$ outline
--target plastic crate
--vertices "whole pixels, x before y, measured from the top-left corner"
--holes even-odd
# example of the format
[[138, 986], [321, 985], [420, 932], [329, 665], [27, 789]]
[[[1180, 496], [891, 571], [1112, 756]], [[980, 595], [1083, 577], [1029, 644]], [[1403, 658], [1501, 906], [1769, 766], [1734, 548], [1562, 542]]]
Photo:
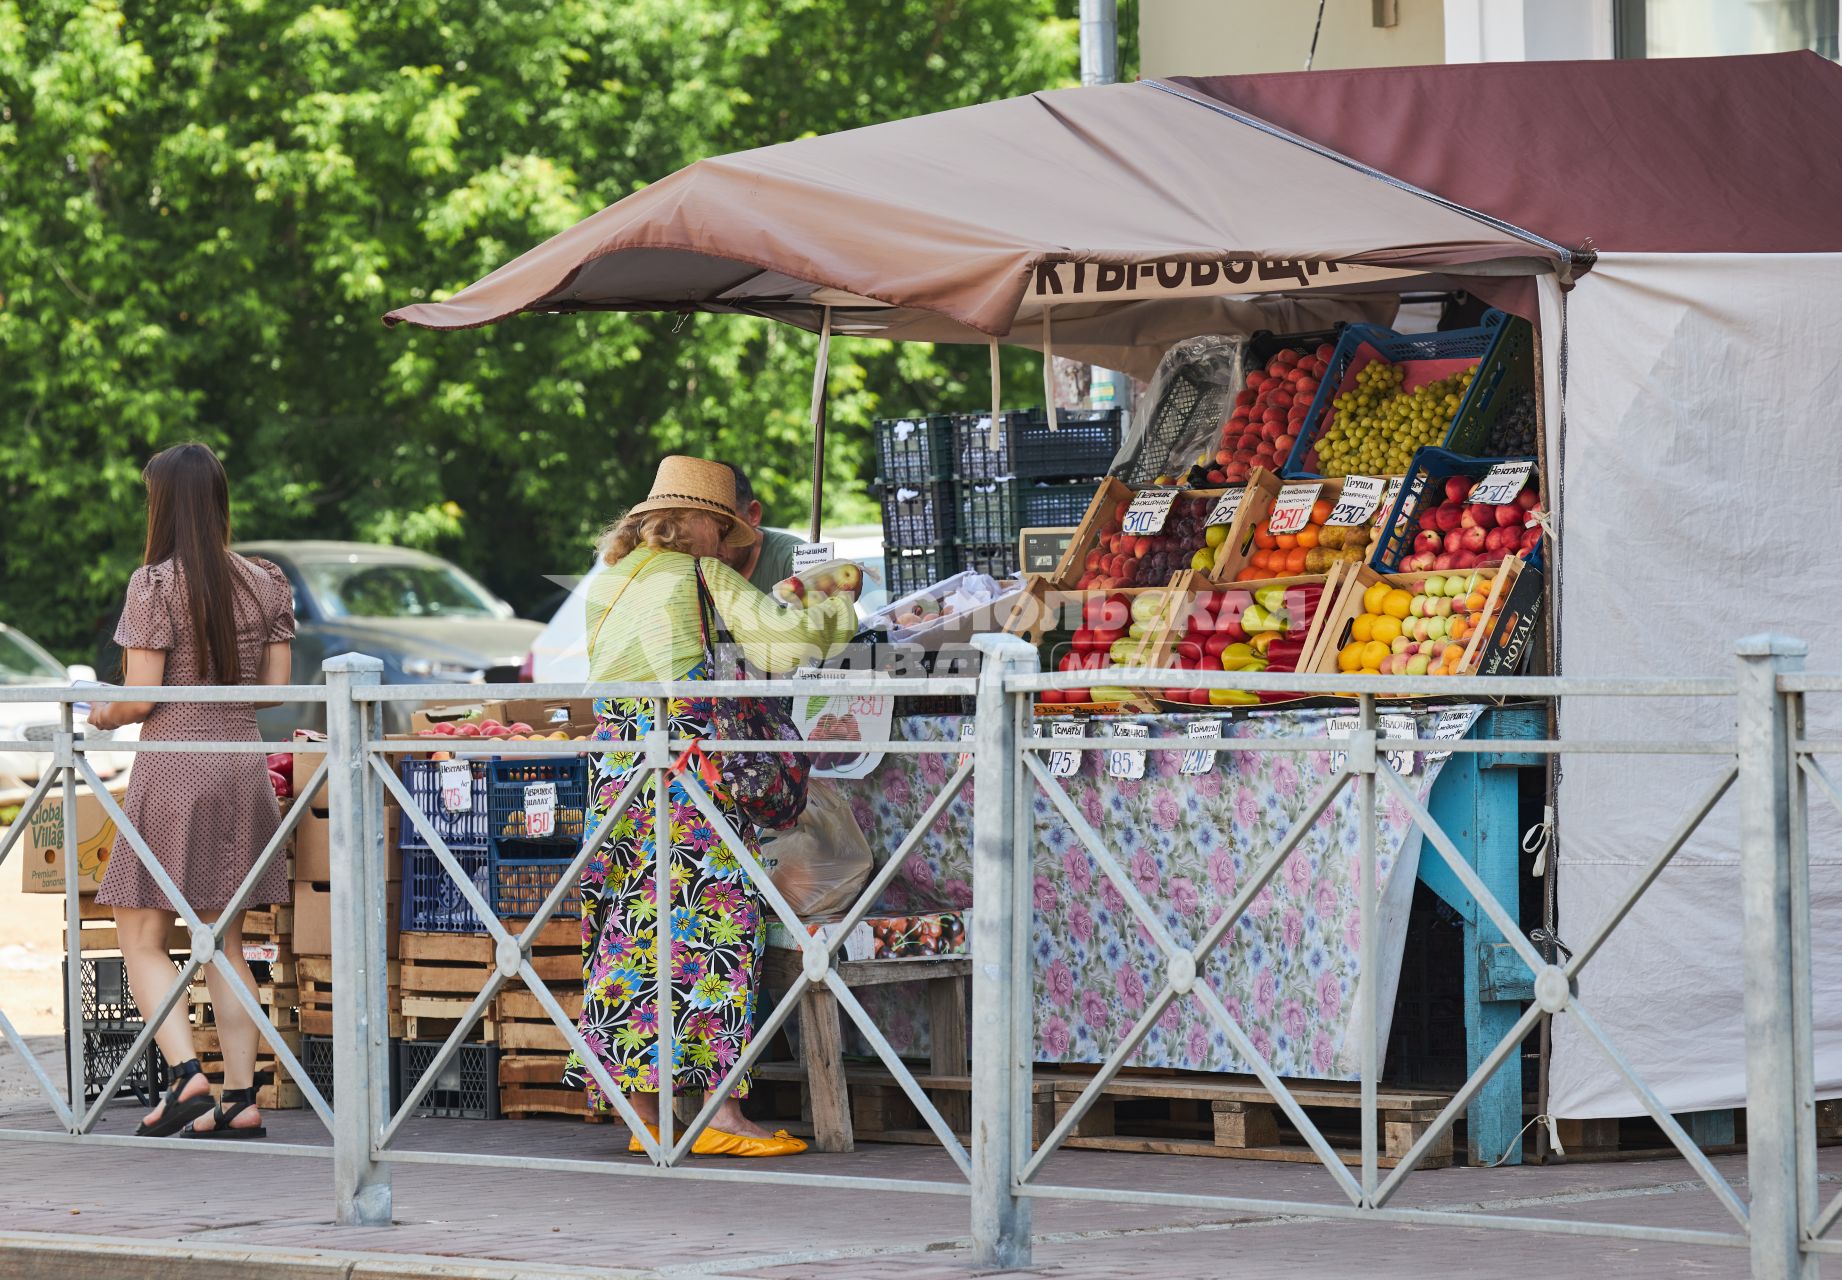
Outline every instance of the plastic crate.
[[961, 542], [957, 549], [957, 569], [986, 574], [995, 578], [1011, 578], [1017, 575], [1017, 544], [1014, 538], [1007, 542], [991, 543]]
[[935, 583], [957, 571], [952, 543], [932, 546], [907, 548], [886, 547], [884, 569], [889, 598], [895, 599]]
[[[462, 1043], [413, 1112], [418, 1117], [489, 1120], [499, 1119], [498, 1049], [497, 1045]], [[396, 1042], [396, 1078], [402, 1093], [393, 1096], [407, 1098], [416, 1088], [442, 1048], [442, 1042], [404, 1040]]]
[[[1417, 520], [1424, 507], [1443, 501], [1443, 494], [1436, 491], [1436, 486], [1449, 477], [1462, 476], [1474, 481], [1482, 479], [1497, 463], [1512, 461], [1535, 463], [1532, 459], [1475, 458], [1428, 446], [1417, 451], [1404, 480], [1400, 493], [1385, 519], [1382, 536], [1370, 561], [1371, 567], [1382, 573], [1400, 572], [1403, 560], [1411, 553], [1417, 530]], [[1538, 544], [1533, 554], [1525, 558], [1533, 565], [1540, 566], [1542, 547]]]
[[[83, 1086], [85, 1105], [92, 1104], [101, 1096], [101, 1091], [124, 1058], [141, 1029], [138, 1025], [103, 1029], [87, 1029], [83, 1030], [84, 1072]], [[136, 1063], [124, 1076], [113, 1098], [134, 1100], [139, 1104], [150, 1108], [155, 1105], [165, 1086], [168, 1066], [157, 1047], [152, 1041]]]
[[1074, 527], [1080, 524], [1099, 486], [1097, 480], [1041, 483], [1020, 479], [963, 482], [960, 487], [958, 529], [960, 538], [967, 543], [986, 544], [1016, 540], [1020, 528]]
[[1492, 425], [1516, 387], [1533, 386], [1533, 339], [1529, 324], [1491, 309], [1477, 328], [1431, 333], [1403, 335], [1379, 326], [1351, 325], [1346, 328], [1300, 428], [1299, 435], [1281, 472], [1286, 479], [1320, 477], [1314, 445], [1326, 426], [1334, 400], [1357, 369], [1379, 357], [1389, 363], [1454, 362], [1452, 367], [1434, 373], [1441, 378], [1461, 365], [1475, 363], [1479, 369], [1439, 443], [1450, 452], [1471, 455], [1481, 451]]
[[[584, 837], [588, 788], [588, 764], [585, 756], [531, 758], [527, 757], [494, 758], [487, 761], [489, 835], [495, 840], [514, 840], [533, 845], [579, 845]], [[553, 835], [534, 837], [526, 829], [527, 790], [534, 783], [551, 783], [555, 788], [555, 815]]]
[[[299, 1057], [306, 1078], [313, 1083], [329, 1106], [335, 1105], [333, 1073], [333, 1041], [330, 1037], [314, 1036], [303, 1036]], [[387, 1057], [389, 1078], [387, 1085], [389, 1103], [393, 1109], [397, 1099], [402, 1096], [399, 1090], [398, 1062], [400, 1041], [392, 1039]]]
[[[574, 851], [559, 855], [555, 844], [495, 839], [488, 850], [453, 850], [453, 856], [500, 920], [532, 916], [573, 860]], [[421, 932], [482, 933], [485, 927], [460, 889], [432, 851], [405, 849], [403, 853], [402, 929]], [[571, 888], [553, 918], [580, 918], [580, 889]]]
[[[466, 811], [448, 812], [442, 802], [439, 772], [443, 762], [423, 759], [404, 759], [399, 766], [399, 772], [406, 788], [427, 817], [436, 834], [454, 851], [486, 852], [492, 833], [487, 758], [481, 757], [467, 761], [471, 768], [470, 808]], [[416, 825], [406, 819], [399, 824], [399, 844], [404, 851], [426, 849], [430, 846]]]
[[950, 482], [886, 484], [881, 500], [884, 548], [903, 548], [936, 545], [950, 540], [955, 534], [956, 502], [954, 485]]
[[956, 473], [963, 481], [1010, 477], [1033, 479], [1083, 479], [1104, 476], [1115, 459], [1121, 444], [1123, 415], [1120, 410], [1058, 410], [1056, 430], [1050, 431], [1046, 410], [1032, 409], [1004, 413], [996, 447], [992, 444], [989, 415], [952, 415]]
[[[143, 1022], [139, 1009], [129, 986], [123, 958], [116, 956], [87, 956], [81, 958], [79, 974], [80, 1026], [86, 1030], [139, 1029]], [[66, 958], [65, 971], [67, 976], [69, 962]]]
[[878, 475], [883, 483], [918, 485], [948, 478], [953, 474], [953, 432], [948, 416], [937, 414], [925, 417], [878, 420], [875, 425], [878, 461]]

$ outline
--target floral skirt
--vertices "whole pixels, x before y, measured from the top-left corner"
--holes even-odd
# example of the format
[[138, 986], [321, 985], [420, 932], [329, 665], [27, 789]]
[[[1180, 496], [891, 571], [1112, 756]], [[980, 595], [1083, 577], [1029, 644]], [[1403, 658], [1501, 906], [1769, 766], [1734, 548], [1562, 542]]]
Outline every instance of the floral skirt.
[[[764, 904], [748, 875], [676, 776], [668, 791], [671, 902], [669, 912], [674, 1089], [704, 1092], [716, 1088], [751, 1039], [766, 933]], [[659, 777], [644, 782], [582, 874], [584, 1001], [578, 1029], [623, 1092], [660, 1091], [655, 807]], [[654, 704], [649, 699], [603, 699], [596, 702], [597, 738], [634, 741], [650, 730]], [[590, 829], [594, 829], [611, 808], [640, 757], [633, 753], [611, 753], [592, 759]], [[710, 737], [710, 699], [677, 699], [669, 704], [672, 738]], [[613, 1109], [579, 1058], [570, 1056], [563, 1082], [583, 1089], [597, 1111]], [[753, 853], [759, 854], [758, 835], [719, 788], [711, 788], [712, 800]], [[731, 1092], [737, 1099], [748, 1094], [746, 1074]], [[701, 678], [701, 664], [688, 678]]]

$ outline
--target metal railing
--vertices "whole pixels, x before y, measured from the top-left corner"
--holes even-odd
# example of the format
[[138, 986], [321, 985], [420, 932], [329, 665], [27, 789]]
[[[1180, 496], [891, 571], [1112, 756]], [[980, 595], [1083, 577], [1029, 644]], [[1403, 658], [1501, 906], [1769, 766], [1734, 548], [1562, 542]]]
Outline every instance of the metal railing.
[[[1180, 942], [1040, 757], [1046, 751], [1118, 751], [1117, 737], [1031, 737], [1033, 695], [1090, 681], [1091, 676], [1039, 674], [1034, 649], [1011, 637], [983, 636], [977, 678], [895, 680], [868, 674], [827, 682], [826, 692], [976, 696], [972, 741], [866, 743], [874, 751], [965, 756], [846, 914], [847, 926], [864, 919], [969, 779], [973, 782], [971, 1144], [964, 1145], [837, 971], [843, 929], [813, 937], [695, 773], [676, 767], [689, 742], [671, 738], [665, 707], [672, 698], [811, 694], [804, 680], [518, 687], [530, 698], [624, 697], [651, 701], [653, 730], [625, 748], [637, 758], [617, 798], [521, 930], [508, 930], [389, 762], [428, 743], [385, 739], [380, 730], [385, 703], [478, 698], [479, 686], [383, 686], [377, 660], [350, 654], [326, 663], [326, 685], [265, 690], [265, 696], [327, 704], [326, 759], [305, 794], [325, 779], [330, 787], [335, 1098], [331, 1109], [240, 982], [237, 997], [332, 1134], [331, 1147], [265, 1143], [266, 1153], [333, 1157], [338, 1221], [378, 1225], [390, 1222], [392, 1164], [440, 1163], [967, 1195], [978, 1260], [1000, 1267], [1030, 1260], [1030, 1203], [1037, 1198], [1129, 1200], [1155, 1205], [1748, 1247], [1755, 1276], [1813, 1276], [1815, 1254], [1842, 1251], [1826, 1234], [1842, 1216], [1842, 1195], [1823, 1205], [1816, 1196], [1807, 808], [1813, 789], [1842, 809], [1842, 792], [1818, 757], [1842, 753], [1842, 744], [1804, 738], [1803, 698], [1842, 691], [1842, 678], [1803, 675], [1800, 643], [1762, 636], [1740, 642], [1734, 679], [1405, 678], [1185, 672], [1185, 687], [1353, 694], [1357, 722], [1346, 738], [1223, 737], [1206, 743], [1213, 752], [1338, 753], [1343, 757], [1193, 945]], [[1361, 919], [1377, 918], [1377, 798], [1397, 804], [1533, 976], [1534, 1001], [1385, 1176], [1379, 1159], [1379, 982], [1364, 981], [1359, 1002], [1360, 1158], [1352, 1172], [1207, 979], [1208, 960], [1330, 806], [1352, 789], [1359, 812]], [[800, 977], [681, 1133], [674, 1122], [672, 1071], [662, 1071], [658, 1137], [650, 1134], [531, 962], [533, 942], [623, 814], [650, 798], [659, 830], [669, 782], [677, 782], [803, 949]], [[1400, 1187], [1543, 1017], [1572, 1017], [1734, 1220], [1730, 1230], [1700, 1230], [1395, 1206]], [[1722, 765], [1621, 899], [1563, 964], [1547, 960], [1386, 757], [1392, 751], [1706, 756]], [[1744, 1200], [1658, 1099], [1579, 997], [1579, 975], [1729, 790], [1740, 804], [1750, 1198]], [[1047, 1181], [1044, 1167], [1173, 1002], [1194, 1000], [1321, 1161], [1343, 1199], [1326, 1203], [1093, 1188]], [[809, 988], [833, 994], [945, 1149], [961, 1180], [895, 1179], [686, 1162], [696, 1138]], [[1031, 798], [1040, 791], [1162, 954], [1165, 981], [1077, 1099], [1045, 1136], [1032, 1132], [1033, 1022], [1030, 889], [1036, 842]], [[523, 981], [644, 1147], [644, 1162], [401, 1149], [403, 1125], [505, 984]], [[394, 800], [493, 941], [494, 969], [420, 1081], [391, 1111], [388, 1059], [384, 799]], [[1731, 702], [1737, 730], [1732, 741], [1379, 738], [1377, 698], [1460, 695], [1463, 699], [1688, 698]], [[73, 732], [73, 691], [0, 691], [0, 700], [64, 703], [51, 766], [0, 846], [3, 864], [36, 808], [61, 782], [68, 813], [79, 781], [90, 786], [191, 929], [193, 954], [95, 1105], [81, 1108], [82, 1040], [73, 1018], [68, 1106], [0, 1009], [0, 1029], [31, 1064], [63, 1130], [0, 1129], [0, 1139], [148, 1142], [92, 1134], [99, 1111], [202, 964], [227, 968], [218, 927], [198, 919], [83, 757], [86, 750], [174, 750], [177, 743], [87, 743]], [[459, 756], [600, 754], [607, 742], [442, 740], [441, 748]], [[242, 702], [248, 688], [82, 690], [89, 700]], [[74, 823], [64, 824], [71, 1009], [76, 1010], [77, 878]], [[673, 1061], [670, 974], [659, 964], [660, 1062]], [[231, 904], [242, 904], [305, 808], [296, 805]], [[670, 842], [654, 841], [654, 893], [669, 901]], [[836, 751], [836, 744], [703, 742], [704, 748]], [[196, 751], [313, 750], [303, 744], [185, 743]], [[1109, 671], [1109, 685], [1158, 687], [1166, 672]], [[1378, 973], [1378, 929], [1364, 925], [1360, 972]], [[1194, 750], [1189, 738], [1142, 738], [1132, 750]]]

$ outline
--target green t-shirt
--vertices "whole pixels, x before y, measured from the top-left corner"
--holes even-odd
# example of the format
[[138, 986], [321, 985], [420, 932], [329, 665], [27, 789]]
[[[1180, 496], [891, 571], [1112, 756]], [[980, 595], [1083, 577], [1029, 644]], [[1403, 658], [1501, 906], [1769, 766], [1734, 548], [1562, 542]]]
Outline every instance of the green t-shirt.
[[762, 528], [760, 532], [762, 539], [761, 554], [754, 570], [749, 577], [749, 583], [764, 593], [770, 593], [774, 585], [792, 575], [793, 552], [803, 541], [794, 535], [778, 530]]

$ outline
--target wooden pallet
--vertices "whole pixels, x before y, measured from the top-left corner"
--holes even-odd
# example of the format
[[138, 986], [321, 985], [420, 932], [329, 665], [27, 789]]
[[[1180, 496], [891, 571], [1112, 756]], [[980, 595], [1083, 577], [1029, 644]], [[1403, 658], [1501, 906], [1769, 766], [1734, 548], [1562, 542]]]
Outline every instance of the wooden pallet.
[[561, 1084], [560, 1077], [568, 1055], [561, 1053], [520, 1052], [501, 1055], [499, 1066], [500, 1114], [508, 1118], [528, 1118], [558, 1116], [593, 1122], [599, 1118], [589, 1108], [585, 1094], [581, 1089]]
[[[939, 1139], [926, 1124], [904, 1090], [882, 1065], [845, 1063], [843, 1072], [850, 1103], [854, 1139], [893, 1144], [939, 1145]], [[763, 1123], [770, 1122], [802, 1136], [814, 1135], [811, 1095], [805, 1086], [805, 1067], [799, 1062], [770, 1060], [756, 1065], [748, 1113]], [[960, 1104], [969, 1109], [970, 1076], [935, 1074], [918, 1065], [912, 1069], [917, 1082], [951, 1124]], [[1039, 1138], [1048, 1132], [1052, 1120], [1053, 1082], [1040, 1078], [1031, 1085], [1034, 1131]], [[956, 1134], [963, 1144], [970, 1139], [962, 1130]]]
[[[305, 1034], [324, 1037], [333, 1035], [333, 1000], [332, 963], [329, 957], [307, 956], [297, 958], [295, 965], [298, 981], [301, 1027]], [[407, 1029], [401, 1006], [401, 960], [387, 961], [388, 1035], [392, 1038], [404, 1038]]]
[[[1063, 1144], [1070, 1148], [1307, 1163], [1319, 1161], [1256, 1077], [1240, 1075], [1137, 1073], [1120, 1075], [1109, 1082]], [[1360, 1164], [1360, 1087], [1350, 1082], [1288, 1081], [1293, 1096], [1346, 1164]], [[1377, 1092], [1382, 1148], [1377, 1165], [1393, 1168], [1430, 1126], [1451, 1095], [1384, 1087]], [[1053, 1085], [1054, 1120], [1059, 1124], [1089, 1083], [1092, 1076], [1065, 1068], [1045, 1076]], [[1417, 1168], [1441, 1168], [1454, 1163], [1450, 1128], [1421, 1159]]]
[[[566, 1055], [570, 1048], [563, 1034], [550, 1018], [535, 994], [520, 984], [503, 989], [495, 1001], [492, 1017], [497, 1028], [501, 1049], [510, 1053], [543, 1053]], [[571, 1019], [579, 1018], [583, 1003], [579, 974], [570, 986], [559, 985], [552, 988], [552, 993]]]
[[[408, 1039], [442, 1039], [469, 1008], [492, 975], [496, 963], [492, 939], [485, 935], [405, 931], [400, 936], [402, 1007]], [[554, 920], [540, 932], [532, 947], [531, 964], [541, 980], [562, 990], [581, 987], [580, 926], [575, 920]], [[490, 1005], [474, 1036], [498, 1044], [498, 1023], [494, 1008]]]
[[[1647, 1116], [1617, 1118], [1557, 1119], [1556, 1126], [1563, 1150], [1561, 1158], [1573, 1162], [1585, 1162], [1677, 1157], [1679, 1153], [1663, 1130]], [[1674, 1117], [1692, 1139], [1706, 1154], [1724, 1154], [1745, 1150], [1744, 1109], [1680, 1113]], [[1824, 1133], [1821, 1114], [1817, 1119], [1819, 1138]]]

